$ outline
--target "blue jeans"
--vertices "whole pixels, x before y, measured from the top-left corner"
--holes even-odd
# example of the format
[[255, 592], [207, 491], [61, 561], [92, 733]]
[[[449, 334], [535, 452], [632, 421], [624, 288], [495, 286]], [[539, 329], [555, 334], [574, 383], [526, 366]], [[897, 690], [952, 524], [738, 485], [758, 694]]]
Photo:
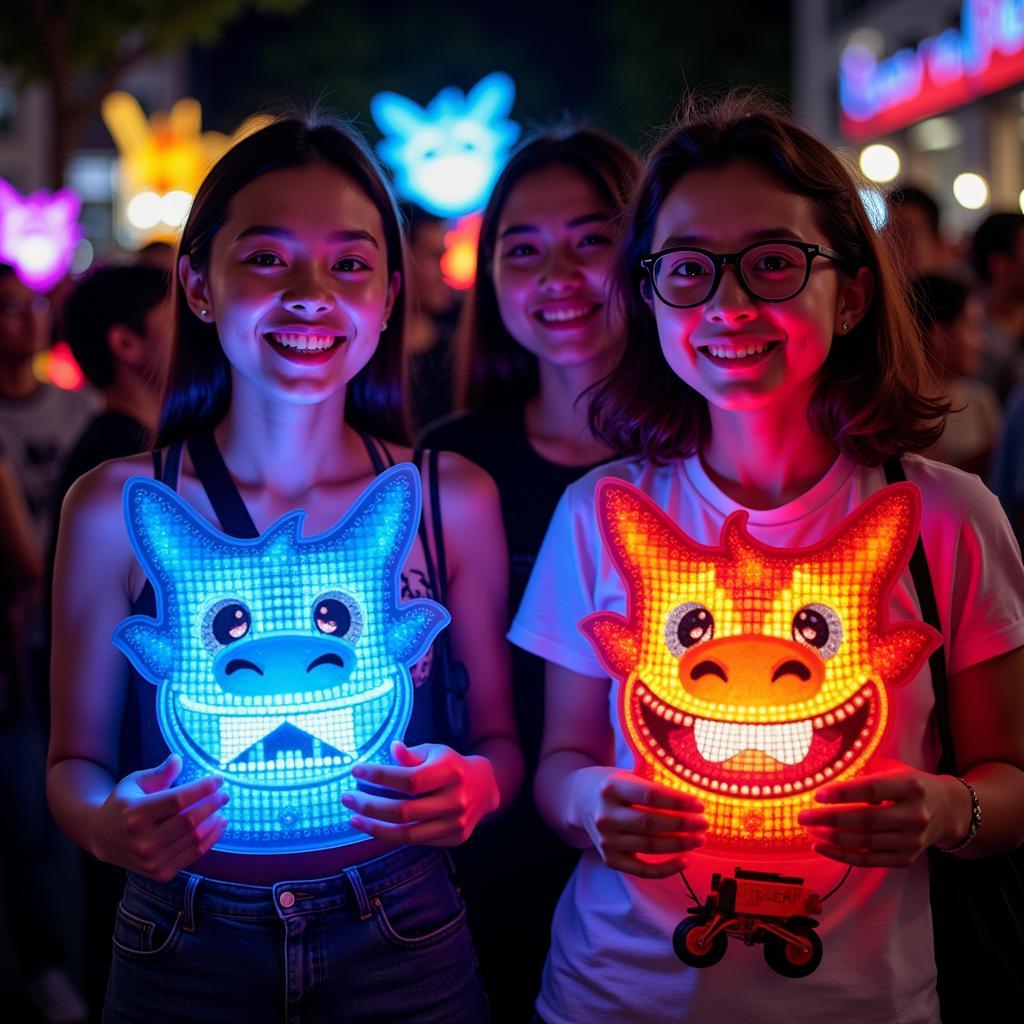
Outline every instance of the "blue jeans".
[[183, 871], [166, 885], [129, 873], [115, 926], [112, 967], [104, 1014], [104, 1024], [171, 1022], [310, 1024], [365, 1024], [486, 1022], [488, 1015], [461, 898], [453, 882], [450, 857], [442, 850], [411, 846], [352, 867], [331, 878], [280, 883], [266, 887], [226, 883]]

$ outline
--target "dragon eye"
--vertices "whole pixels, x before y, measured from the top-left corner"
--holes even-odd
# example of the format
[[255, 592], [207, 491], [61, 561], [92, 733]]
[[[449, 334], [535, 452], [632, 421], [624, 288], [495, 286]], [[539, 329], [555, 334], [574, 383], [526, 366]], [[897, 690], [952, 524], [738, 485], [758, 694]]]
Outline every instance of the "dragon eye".
[[203, 637], [207, 648], [213, 651], [242, 639], [249, 634], [252, 624], [252, 616], [246, 605], [235, 599], [224, 599], [213, 605], [207, 612], [204, 619]]
[[843, 639], [842, 623], [837, 613], [828, 606], [821, 604], [809, 604], [800, 609], [794, 617], [792, 629], [794, 640], [817, 651], [825, 661], [832, 658], [838, 651]]
[[357, 639], [362, 630], [362, 615], [358, 605], [349, 595], [338, 592], [330, 592], [322, 595], [313, 605], [313, 621], [317, 631], [323, 634], [344, 639], [351, 643]]
[[712, 638], [714, 631], [714, 620], [710, 611], [704, 605], [694, 602], [685, 602], [672, 609], [667, 619], [665, 633], [667, 646], [673, 655], [680, 657], [689, 649]]

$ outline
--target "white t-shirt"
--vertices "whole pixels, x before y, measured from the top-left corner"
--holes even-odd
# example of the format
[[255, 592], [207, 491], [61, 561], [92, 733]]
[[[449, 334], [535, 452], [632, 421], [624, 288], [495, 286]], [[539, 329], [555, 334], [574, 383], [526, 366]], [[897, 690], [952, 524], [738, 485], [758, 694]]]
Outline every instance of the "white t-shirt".
[[[819, 922], [825, 957], [817, 971], [802, 980], [785, 979], [766, 966], [762, 946], [748, 947], [733, 939], [723, 960], [708, 969], [687, 968], [674, 956], [670, 937], [691, 903], [680, 877], [649, 881], [607, 868], [593, 848], [586, 850], [557, 907], [537, 1011], [551, 1024], [706, 1021], [792, 1024], [855, 1021], [901, 1024], [938, 1021], [927, 862], [921, 857], [908, 869], [854, 869], [839, 890], [826, 901]], [[696, 457], [659, 467], [645, 461], [624, 460], [596, 469], [568, 488], [556, 511], [509, 637], [517, 645], [566, 668], [595, 677], [594, 686], [607, 686], [617, 766], [632, 770], [634, 758], [618, 726], [618, 682], [611, 682], [576, 623], [594, 611], [626, 612], [624, 586], [601, 541], [594, 510], [594, 487], [604, 475], [625, 479], [649, 495], [695, 542], [717, 546], [725, 517], [743, 507], [720, 492]], [[998, 502], [978, 478], [920, 457], [907, 457], [903, 466], [922, 494], [922, 535], [943, 628], [947, 664], [952, 674], [1024, 645], [1024, 574], [1017, 546]], [[882, 469], [862, 467], [841, 455], [825, 476], [805, 494], [777, 509], [749, 511], [748, 529], [755, 538], [772, 547], [806, 547], [823, 539], [885, 482]], [[891, 693], [895, 725], [876, 755], [932, 771], [938, 759], [930, 673], [927, 668]], [[747, 866], [801, 877], [822, 896], [841, 879], [845, 866], [819, 856]], [[698, 851], [690, 855], [686, 876], [703, 900], [713, 870], [729, 877], [742, 858], [718, 859]], [[908, 569], [890, 594], [889, 622], [920, 620], [921, 613]]]

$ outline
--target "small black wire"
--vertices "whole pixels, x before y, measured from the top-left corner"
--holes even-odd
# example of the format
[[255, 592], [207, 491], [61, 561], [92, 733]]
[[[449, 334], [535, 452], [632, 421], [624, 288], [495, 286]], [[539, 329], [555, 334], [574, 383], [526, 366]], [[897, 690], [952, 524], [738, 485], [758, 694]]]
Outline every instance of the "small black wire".
[[837, 884], [826, 895], [822, 897], [821, 902], [823, 903], [838, 891], [838, 890], [845, 882], [849, 876], [852, 869], [852, 865], [848, 865], [844, 874]]
[[679, 874], [687, 888], [693, 901], [696, 905], [700, 906], [701, 902], [689, 882], [683, 869], [680, 869]]

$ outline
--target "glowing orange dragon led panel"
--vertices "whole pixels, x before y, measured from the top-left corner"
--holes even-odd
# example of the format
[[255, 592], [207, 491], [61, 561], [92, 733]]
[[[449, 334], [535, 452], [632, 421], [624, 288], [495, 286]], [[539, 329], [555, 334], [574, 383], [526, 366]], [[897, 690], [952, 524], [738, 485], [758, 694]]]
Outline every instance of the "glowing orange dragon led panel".
[[598, 483], [596, 504], [603, 539], [627, 590], [627, 615], [599, 611], [579, 623], [609, 674], [621, 681], [620, 720], [641, 776], [695, 794], [703, 801], [710, 824], [706, 846], [721, 852], [791, 854], [810, 851], [808, 837], [796, 820], [799, 810], [814, 805], [814, 790], [823, 783], [863, 773], [891, 723], [891, 688], [911, 679], [941, 639], [935, 631], [920, 622], [887, 623], [887, 600], [917, 541], [920, 497], [913, 484], [894, 484], [871, 497], [822, 542], [807, 548], [773, 549], [754, 539], [746, 529], [747, 512], [735, 512], [724, 522], [718, 547], [697, 545], [643, 493], [622, 481], [606, 478]]

